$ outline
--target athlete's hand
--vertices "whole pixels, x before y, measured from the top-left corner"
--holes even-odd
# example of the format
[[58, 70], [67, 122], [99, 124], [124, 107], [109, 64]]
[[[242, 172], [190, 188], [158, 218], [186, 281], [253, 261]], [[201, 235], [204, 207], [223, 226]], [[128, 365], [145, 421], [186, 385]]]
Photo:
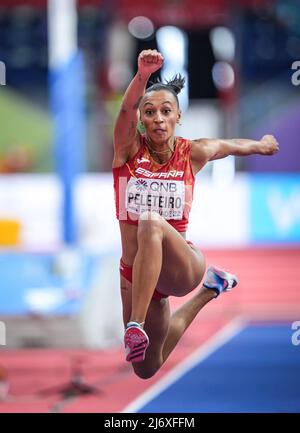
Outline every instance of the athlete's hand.
[[138, 69], [141, 74], [146, 75], [150, 75], [158, 70], [162, 67], [164, 60], [164, 59], [161, 53], [156, 50], [144, 50], [139, 54], [138, 59]]
[[279, 145], [276, 139], [273, 135], [265, 135], [261, 138], [260, 143], [260, 153], [263, 155], [272, 155], [278, 152], [279, 150]]

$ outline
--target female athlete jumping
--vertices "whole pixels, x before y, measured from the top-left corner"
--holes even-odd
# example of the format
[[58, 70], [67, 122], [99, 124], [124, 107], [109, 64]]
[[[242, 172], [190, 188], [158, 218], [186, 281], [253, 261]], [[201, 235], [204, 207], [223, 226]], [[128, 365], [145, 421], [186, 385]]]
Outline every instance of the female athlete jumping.
[[[177, 95], [184, 86], [184, 80], [180, 75], [165, 84], [159, 82], [145, 89], [150, 75], [161, 68], [164, 60], [162, 54], [155, 50], [143, 50], [138, 57], [138, 71], [126, 90], [114, 130], [114, 150], [113, 170], [116, 205], [121, 235], [122, 253], [120, 264], [121, 291], [125, 329], [124, 341], [127, 361], [132, 362], [135, 373], [141, 378], [147, 379], [154, 375], [166, 360], [187, 328], [200, 310], [211, 300], [224, 291], [228, 291], [237, 284], [237, 277], [213, 266], [209, 266], [205, 276], [205, 260], [201, 251], [185, 238], [192, 201], [195, 176], [208, 161], [224, 158], [229, 155], [244, 156], [253, 154], [272, 155], [279, 150], [277, 141], [272, 135], [266, 135], [259, 141], [244, 139], [206, 139], [188, 140], [174, 135], [175, 127], [181, 117]], [[202, 284], [193, 297], [171, 315], [168, 296], [182, 297], [198, 287], [203, 278]], [[146, 133], [140, 133], [137, 128], [140, 119]]]

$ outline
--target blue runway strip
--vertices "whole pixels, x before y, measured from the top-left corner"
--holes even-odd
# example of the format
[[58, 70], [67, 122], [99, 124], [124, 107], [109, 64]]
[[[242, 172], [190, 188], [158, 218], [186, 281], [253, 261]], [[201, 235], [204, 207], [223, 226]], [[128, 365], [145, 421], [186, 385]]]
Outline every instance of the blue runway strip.
[[293, 345], [291, 323], [275, 324], [252, 324], [244, 329], [237, 335], [193, 368], [151, 401], [138, 411], [156, 413], [162, 412], [176, 413], [223, 413], [296, 412], [300, 413], [300, 345]]

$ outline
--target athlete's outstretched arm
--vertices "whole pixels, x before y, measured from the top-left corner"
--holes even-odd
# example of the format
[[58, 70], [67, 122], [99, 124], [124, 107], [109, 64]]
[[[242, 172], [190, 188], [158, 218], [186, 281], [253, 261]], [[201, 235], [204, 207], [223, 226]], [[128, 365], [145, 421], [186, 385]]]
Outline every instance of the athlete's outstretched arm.
[[137, 128], [139, 103], [145, 91], [148, 80], [152, 73], [153, 73], [162, 67], [163, 63], [163, 57], [157, 50], [143, 50], [138, 57], [138, 70], [128, 87], [124, 95], [120, 110], [114, 128], [114, 147], [115, 153], [114, 164], [118, 160], [119, 163], [125, 163], [131, 150], [137, 139]]
[[279, 151], [279, 145], [275, 137], [271, 135], [264, 135], [259, 141], [247, 139], [209, 139], [203, 138], [192, 142], [192, 151], [191, 156], [194, 167], [199, 169], [203, 167], [206, 162], [218, 159], [224, 158], [230, 155], [239, 156], [246, 156], [254, 154], [269, 155], [273, 155]]

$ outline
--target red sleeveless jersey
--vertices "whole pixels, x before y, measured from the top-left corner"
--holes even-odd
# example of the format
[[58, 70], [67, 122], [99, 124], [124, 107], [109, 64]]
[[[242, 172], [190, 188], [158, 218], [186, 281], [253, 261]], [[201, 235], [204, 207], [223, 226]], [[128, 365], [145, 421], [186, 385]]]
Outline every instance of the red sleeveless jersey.
[[191, 143], [187, 140], [177, 136], [175, 150], [170, 160], [163, 164], [160, 164], [153, 160], [146, 144], [145, 140], [145, 136], [141, 136], [141, 146], [135, 156], [122, 166], [113, 169], [116, 210], [117, 219], [125, 223], [138, 225], [139, 214], [145, 211], [153, 211], [158, 213], [165, 219], [179, 232], [185, 232], [187, 229], [190, 211], [192, 203], [195, 178], [192, 169], [190, 157], [191, 147]]

